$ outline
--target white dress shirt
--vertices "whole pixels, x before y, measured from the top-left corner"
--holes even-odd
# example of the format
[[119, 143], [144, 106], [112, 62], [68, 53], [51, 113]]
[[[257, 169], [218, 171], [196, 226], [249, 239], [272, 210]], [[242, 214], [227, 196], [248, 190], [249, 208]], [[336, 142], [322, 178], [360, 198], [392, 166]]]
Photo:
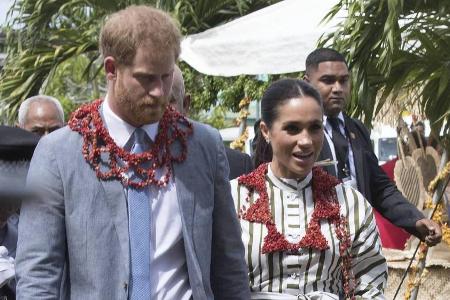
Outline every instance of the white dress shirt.
[[[354, 157], [350, 141], [344, 127], [345, 121], [344, 117], [341, 111], [338, 116], [339, 122], [339, 128], [341, 133], [346, 139], [348, 143], [348, 159], [350, 171], [350, 177], [343, 179], [344, 184], [349, 185], [358, 190], [356, 178], [356, 171], [354, 163]], [[324, 129], [325, 127], [324, 133], [330, 147], [333, 158], [333, 160], [337, 161], [337, 159], [334, 145], [332, 141], [332, 129], [331, 124], [327, 121], [327, 117], [328, 116], [324, 115], [323, 121]], [[337, 165], [335, 165], [336, 175], [337, 173]]]
[[[172, 176], [165, 188], [160, 187], [150, 186], [149, 198], [151, 209], [151, 234], [150, 257], [151, 295], [151, 299], [156, 300], [165, 299], [181, 299], [179, 300], [191, 299], [192, 293], [189, 282], [182, 232], [182, 224], [179, 204], [177, 197], [175, 181]], [[127, 143], [136, 128], [122, 120], [111, 109], [108, 103], [107, 95], [101, 109], [106, 127], [110, 135], [119, 147], [124, 147]], [[158, 130], [158, 123], [154, 123], [141, 126], [150, 138], [154, 141]], [[163, 170], [157, 170], [157, 176], [159, 177], [164, 174]]]

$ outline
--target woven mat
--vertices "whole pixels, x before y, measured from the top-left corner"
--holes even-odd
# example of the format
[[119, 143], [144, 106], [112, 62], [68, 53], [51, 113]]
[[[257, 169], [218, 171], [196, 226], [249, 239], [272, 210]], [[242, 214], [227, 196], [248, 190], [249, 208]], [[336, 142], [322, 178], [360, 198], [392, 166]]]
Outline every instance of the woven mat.
[[[419, 289], [417, 300], [446, 300], [450, 299], [450, 249], [447, 244], [442, 243], [437, 246], [431, 248], [427, 260], [427, 272]], [[383, 254], [386, 258], [388, 266], [388, 281], [385, 293], [386, 299], [393, 299], [405, 270], [413, 253], [413, 249], [408, 251], [404, 250], [387, 249], [383, 248]], [[404, 281], [396, 300], [403, 300], [408, 280], [408, 275]], [[416, 243], [413, 243], [412, 248], [415, 250]], [[417, 263], [414, 261], [413, 266]]]
[[[446, 300], [450, 299], [450, 268], [434, 266], [427, 268], [428, 272], [420, 286], [417, 300]], [[393, 299], [394, 296], [403, 275], [404, 269], [393, 268], [389, 267], [388, 272], [388, 280], [387, 287], [385, 291], [385, 295], [386, 299]], [[396, 300], [403, 300], [408, 278], [407, 276], [397, 296]]]

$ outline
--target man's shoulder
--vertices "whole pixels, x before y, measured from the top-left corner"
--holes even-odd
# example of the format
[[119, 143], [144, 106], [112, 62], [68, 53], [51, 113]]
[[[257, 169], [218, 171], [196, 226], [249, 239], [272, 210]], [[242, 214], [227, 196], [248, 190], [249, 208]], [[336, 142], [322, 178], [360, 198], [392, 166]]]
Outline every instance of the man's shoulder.
[[194, 128], [198, 130], [210, 132], [215, 131], [217, 130], [213, 127], [207, 124], [199, 122], [194, 120], [190, 119], [189, 120], [192, 124]]
[[357, 126], [364, 127], [365, 127], [364, 125], [359, 119], [351, 117], [346, 114], [344, 114], [344, 118], [346, 123], [350, 122], [351, 123]]
[[211, 139], [216, 140], [220, 135], [217, 129], [207, 124], [201, 123], [197, 121], [192, 120], [188, 120], [192, 123], [193, 127], [193, 138], [200, 141]]
[[82, 138], [80, 134], [71, 130], [67, 125], [41, 138], [35, 151], [35, 152], [42, 153], [43, 152], [54, 153], [51, 155], [64, 154], [66, 157], [68, 153], [81, 150]]
[[48, 143], [55, 143], [65, 142], [67, 143], [68, 141], [78, 137], [79, 140], [81, 138], [80, 137], [79, 133], [73, 131], [70, 127], [66, 125], [66, 126], [54, 131], [41, 139], [42, 141], [46, 141]]
[[358, 119], [350, 117], [346, 115], [344, 115], [345, 120], [347, 128], [349, 127], [352, 128], [356, 129], [365, 139], [370, 139], [370, 133], [366, 126], [363, 123], [363, 122]]
[[228, 148], [230, 147], [225, 147], [227, 157], [230, 159], [231, 158], [242, 160], [251, 159], [249, 155], [240, 151], [234, 149]]

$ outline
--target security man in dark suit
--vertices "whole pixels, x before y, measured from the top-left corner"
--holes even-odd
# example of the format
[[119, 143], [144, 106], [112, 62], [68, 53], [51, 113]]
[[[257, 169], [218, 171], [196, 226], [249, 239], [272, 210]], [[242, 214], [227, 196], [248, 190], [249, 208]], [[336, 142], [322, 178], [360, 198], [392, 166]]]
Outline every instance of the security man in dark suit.
[[[15, 258], [18, 234], [17, 228], [19, 220], [18, 210], [21, 202], [28, 194], [25, 188], [25, 184], [29, 163], [39, 139], [37, 135], [19, 128], [4, 126], [0, 126], [0, 245], [6, 248], [8, 257]], [[15, 299], [15, 282], [12, 277], [9, 281], [4, 277], [0, 283], [0, 299]]]
[[230, 170], [229, 177], [230, 180], [234, 179], [244, 174], [250, 173], [253, 169], [253, 164], [251, 159], [249, 155], [240, 151], [226, 147], [225, 148], [226, 154], [229, 165]]
[[[185, 91], [184, 80], [181, 71], [178, 66], [175, 66], [174, 73], [170, 102], [171, 105], [181, 113], [187, 116], [189, 112], [190, 99], [190, 95], [186, 94]], [[253, 170], [253, 164], [251, 159], [249, 155], [233, 149], [225, 147], [227, 159], [228, 161], [230, 170], [229, 177], [230, 180], [234, 179]]]
[[345, 58], [338, 52], [332, 49], [322, 48], [316, 50], [309, 54], [306, 60], [306, 73], [304, 79], [311, 83], [320, 93], [323, 100], [324, 110], [324, 126], [325, 136], [323, 148], [319, 160], [329, 159], [337, 161], [337, 165], [326, 167], [327, 171], [336, 176], [344, 182], [353, 186], [362, 193], [377, 211], [394, 224], [406, 230], [431, 246], [435, 245], [441, 241], [442, 235], [440, 226], [432, 220], [425, 218], [423, 214], [402, 195], [379, 166], [377, 158], [372, 149], [369, 132], [360, 121], [349, 117], [344, 112], [346, 101], [350, 94], [350, 73]]

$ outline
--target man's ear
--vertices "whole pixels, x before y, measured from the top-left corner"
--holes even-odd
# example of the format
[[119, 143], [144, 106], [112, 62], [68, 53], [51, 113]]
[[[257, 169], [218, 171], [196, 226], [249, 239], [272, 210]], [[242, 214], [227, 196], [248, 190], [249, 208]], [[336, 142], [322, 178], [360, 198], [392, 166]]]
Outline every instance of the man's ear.
[[117, 63], [114, 57], [110, 56], [104, 58], [104, 67], [107, 79], [110, 80], [114, 80], [116, 79], [117, 71]]
[[186, 94], [183, 100], [183, 107], [184, 113], [187, 117], [189, 115], [191, 99], [191, 95], [190, 94]]
[[309, 83], [310, 81], [308, 75], [305, 73], [303, 76], [303, 80]]

